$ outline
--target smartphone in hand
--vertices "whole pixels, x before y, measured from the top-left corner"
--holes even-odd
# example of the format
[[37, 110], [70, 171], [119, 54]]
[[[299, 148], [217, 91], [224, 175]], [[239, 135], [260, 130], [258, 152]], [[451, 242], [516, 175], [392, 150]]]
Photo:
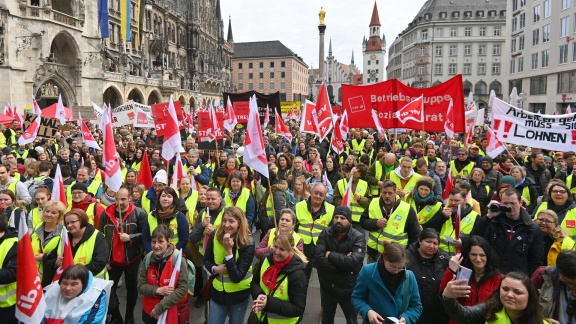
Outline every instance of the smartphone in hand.
[[461, 266], [460, 266], [456, 279], [457, 280], [464, 279], [468, 280], [465, 282], [468, 284], [473, 272], [471, 269]]

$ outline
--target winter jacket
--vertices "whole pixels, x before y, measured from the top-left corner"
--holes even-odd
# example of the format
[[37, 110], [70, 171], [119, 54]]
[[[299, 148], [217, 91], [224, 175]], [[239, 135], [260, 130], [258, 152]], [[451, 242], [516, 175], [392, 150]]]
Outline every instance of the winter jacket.
[[[202, 225], [202, 212], [203, 211], [199, 210], [196, 220], [195, 220], [193, 229], [189, 236], [189, 239], [192, 244], [196, 244], [200, 242], [204, 238], [205, 234], [204, 228]], [[226, 207], [223, 198], [220, 205], [217, 209], [213, 210], [209, 210], [209, 215], [211, 215], [210, 220], [210, 224], [214, 224], [218, 216], [222, 210]]]
[[[105, 268], [108, 263], [109, 259], [109, 249], [107, 244], [106, 239], [102, 233], [99, 232], [96, 234], [96, 238], [94, 246], [94, 250], [92, 255], [92, 259], [90, 263], [86, 265], [87, 269], [91, 272], [96, 276]], [[97, 231], [93, 225], [88, 224], [85, 229], [84, 234], [80, 240], [76, 245], [72, 246], [72, 253], [74, 257], [77, 251], [82, 245], [86, 241]], [[73, 242], [72, 234], [68, 233], [70, 242]]]
[[439, 297], [446, 311], [451, 319], [461, 324], [486, 324], [486, 319], [487, 305], [484, 303], [471, 306], [465, 306], [460, 305], [456, 299], [444, 299], [441, 297]]
[[550, 172], [545, 166], [541, 166], [536, 170], [534, 170], [530, 162], [526, 162], [524, 166], [526, 170], [527, 177], [530, 177], [535, 182], [537, 190], [539, 196], [543, 195], [547, 184], [553, 178]]
[[[125, 264], [120, 264], [123, 265], [131, 263], [137, 259], [142, 255], [142, 234], [144, 223], [146, 222], [147, 216], [146, 212], [142, 209], [130, 204], [128, 209], [122, 216], [122, 224], [123, 232], [130, 236], [130, 242], [123, 243], [124, 249], [124, 260]], [[118, 228], [115, 224], [120, 216], [116, 209], [117, 205], [113, 204], [107, 208], [105, 212], [101, 217], [99, 224], [99, 231], [103, 233], [107, 240], [106, 241], [110, 250], [114, 253], [113, 246], [113, 236], [118, 234]]]
[[443, 251], [439, 249], [435, 256], [429, 259], [423, 258], [418, 251], [419, 243], [417, 242], [408, 247], [407, 254], [408, 259], [407, 268], [413, 272], [416, 279], [423, 308], [422, 314], [417, 322], [419, 324], [444, 324], [448, 323], [448, 317], [443, 308], [438, 295], [441, 280], [445, 270], [448, 266], [449, 256]]
[[533, 179], [529, 177], [525, 177], [523, 183], [515, 185], [515, 188], [519, 194], [525, 198], [527, 198], [528, 197], [524, 197], [524, 188], [528, 187], [528, 191], [530, 200], [530, 204], [525, 204], [525, 206], [529, 213], [533, 211], [537, 204], [538, 192], [537, 186]]
[[[363, 261], [366, 253], [366, 241], [363, 233], [356, 230], [351, 226], [347, 233], [340, 239], [334, 229], [334, 224], [324, 229], [320, 234], [314, 250], [314, 258], [322, 291], [336, 297], [350, 297], [356, 283], [359, 272], [363, 265]], [[331, 253], [326, 257], [327, 250]]]
[[342, 175], [337, 169], [335, 169], [331, 171], [326, 171], [326, 174], [329, 181], [333, 188], [337, 188], [337, 182], [344, 177]]
[[505, 223], [506, 214], [502, 212], [491, 218], [487, 217], [479, 217], [470, 235], [478, 235], [484, 237], [491, 245], [499, 258], [500, 270], [505, 274], [512, 271], [520, 271], [530, 275], [540, 266], [543, 259], [542, 254], [543, 237], [540, 230], [524, 209], [520, 209], [520, 215], [521, 223], [515, 227], [515, 231], [510, 241], [507, 237], [508, 229]]
[[[71, 174], [73, 178], [76, 178], [78, 169], [80, 168], [80, 166], [79, 162], [72, 158], [72, 156], [70, 156], [68, 161], [63, 161], [61, 157], [58, 157], [57, 162], [60, 166], [66, 165], [70, 167], [71, 169]], [[56, 172], [56, 166], [54, 166], [53, 171], [54, 172]]]
[[[479, 203], [481, 211], [481, 215], [487, 215], [487, 206], [490, 201], [492, 194], [493, 189], [491, 189], [489, 183], [484, 181], [479, 184], [475, 184], [477, 183], [473, 181], [470, 181], [471, 189], [471, 196]], [[488, 191], [486, 187], [486, 186], [488, 186]]]
[[491, 191], [493, 191], [500, 185], [503, 174], [497, 170], [493, 167], [492, 167], [488, 170], [483, 169], [483, 170], [485, 174], [485, 181], [490, 187]]
[[[233, 257], [225, 261], [227, 272], [231, 281], [237, 283], [243, 280], [252, 265], [255, 249], [253, 241], [251, 237], [247, 246], [239, 249], [236, 245], [233, 246], [232, 253], [233, 256], [238, 255], [238, 258]], [[210, 296], [212, 300], [220, 305], [225, 305], [227, 306], [234, 305], [243, 301], [250, 295], [250, 289], [233, 292], [219, 291], [212, 287]], [[218, 231], [213, 231], [210, 236], [210, 237], [204, 258], [204, 268], [212, 271], [213, 266], [219, 266], [215, 263], [214, 256], [214, 247], [215, 233]], [[215, 275], [213, 272], [211, 275]]]
[[197, 165], [191, 165], [191, 164], [187, 162], [186, 164], [188, 168], [192, 168], [196, 169], [196, 168], [200, 167], [201, 171], [201, 172], [196, 175], [195, 178], [200, 185], [208, 185], [210, 181], [212, 176], [212, 169], [203, 165], [201, 160], [199, 158], [196, 164]]
[[[367, 314], [369, 310], [373, 310], [384, 318], [388, 317], [405, 318], [407, 324], [413, 324], [417, 322], [422, 312], [422, 305], [415, 276], [413, 272], [409, 270], [405, 270], [405, 278], [399, 286], [396, 292], [390, 292], [384, 283], [378, 269], [378, 265], [379, 261], [365, 265], [361, 269], [359, 274], [357, 283], [352, 294], [352, 303], [367, 324]], [[403, 303], [403, 298], [407, 298], [407, 307], [404, 311], [400, 309]], [[408, 294], [404, 295], [405, 285], [407, 285]]]
[[[283, 275], [288, 276], [284, 279], [288, 281], [288, 301], [284, 301], [274, 297], [268, 297], [266, 306], [264, 311], [268, 313], [273, 313], [289, 318], [302, 316], [306, 305], [307, 292], [308, 286], [308, 280], [304, 271], [305, 265], [299, 257], [294, 254], [289, 262], [278, 274], [278, 280], [282, 279]], [[270, 252], [261, 261], [256, 264], [253, 270], [253, 277], [250, 286], [251, 297], [255, 299], [260, 295], [265, 294], [260, 285], [262, 275], [261, 268], [265, 258], [273, 265], [273, 256]]]
[[[4, 285], [12, 283], [16, 281], [17, 244], [16, 242], [8, 252], [4, 259], [3, 264], [0, 265], [0, 285]], [[17, 233], [15, 231], [8, 229], [0, 239], [0, 244], [6, 239], [10, 238], [17, 237]]]
[[547, 318], [559, 319], [559, 310], [561, 294], [566, 288], [566, 286], [559, 278], [559, 274], [556, 266], [550, 266], [546, 267], [542, 266], [535, 271], [531, 278], [531, 279], [539, 293], [539, 303], [543, 311], [543, 315]]
[[[159, 219], [158, 213], [156, 209], [155, 209], [149, 214], [158, 220], [158, 224], [164, 224], [168, 225], [175, 217], [177, 220], [177, 224], [178, 242], [176, 245], [176, 249], [183, 249], [183, 251], [188, 250], [186, 246], [189, 239], [189, 225], [187, 220], [184, 214], [178, 210], [175, 210], [173, 214], [164, 219]], [[148, 222], [148, 218], [146, 216], [146, 220], [143, 224], [142, 229], [142, 238], [144, 250], [149, 253], [152, 250], [151, 245], [151, 235], [150, 226]], [[185, 252], [186, 255], [190, 255], [188, 254]]]

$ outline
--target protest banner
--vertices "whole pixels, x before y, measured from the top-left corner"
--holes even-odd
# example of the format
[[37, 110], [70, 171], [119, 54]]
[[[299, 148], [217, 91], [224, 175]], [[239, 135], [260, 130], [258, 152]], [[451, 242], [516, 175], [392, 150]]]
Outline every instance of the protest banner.
[[293, 101], [289, 102], [281, 102], [281, 109], [282, 115], [287, 115], [292, 109], [293, 108], [294, 109], [294, 113], [300, 110], [301, 106], [301, 101]]
[[440, 147], [441, 157], [442, 161], [447, 162], [445, 163], [449, 164], [451, 160], [458, 156], [458, 151], [460, 147], [456, 146], [450, 146], [445, 144], [441, 144]]
[[[342, 84], [342, 109], [347, 111], [350, 122], [350, 127], [357, 128], [374, 128], [375, 126], [371, 113], [372, 109], [376, 110], [381, 123], [385, 129], [394, 128], [405, 128], [438, 132], [443, 132], [449, 103], [452, 99], [454, 112], [454, 132], [465, 132], [464, 113], [464, 101], [462, 79], [460, 74], [443, 83], [429, 88], [412, 88], [395, 79], [374, 84], [358, 86]], [[424, 116], [416, 116], [421, 112], [414, 112], [416, 118], [405, 118], [403, 123], [395, 116], [395, 112], [423, 95], [424, 107]]]
[[255, 91], [247, 91], [249, 92], [237, 93], [233, 93], [223, 92], [224, 102], [227, 102], [228, 98], [229, 98], [234, 108], [238, 123], [246, 126], [249, 113], [249, 101], [251, 96], [256, 95], [260, 119], [261, 124], [264, 124], [264, 118], [267, 105], [270, 109], [270, 125], [275, 125], [276, 114], [282, 116], [281, 111], [280, 93], [278, 92], [266, 95]]
[[114, 126], [116, 127], [134, 124], [134, 120], [136, 116], [136, 107], [147, 113], [151, 114], [151, 107], [147, 105], [140, 104], [131, 100], [124, 104], [117, 107], [113, 108], [113, 112]]
[[[58, 131], [61, 126], [59, 120], [42, 116], [41, 118], [40, 127], [37, 136], [42, 137], [53, 138]], [[26, 113], [24, 120], [24, 130], [34, 121], [37, 116], [36, 114]]]
[[212, 127], [209, 115], [209, 112], [197, 112], [196, 114], [198, 117], [198, 130], [197, 134], [198, 142], [197, 140], [198, 149], [203, 150], [216, 150], [216, 141], [218, 142], [218, 150], [222, 150], [223, 146], [224, 129], [223, 125], [224, 119], [224, 112], [216, 112], [219, 129], [216, 134], [216, 140], [211, 142], [207, 141], [201, 141], [202, 138], [207, 137], [208, 129], [211, 129]]
[[[168, 108], [169, 102], [162, 103], [151, 105], [152, 115], [154, 119], [157, 136], [166, 136], [165, 131], [166, 121], [169, 117], [168, 112]], [[176, 113], [177, 118], [179, 122], [179, 127], [181, 131], [185, 128], [184, 124], [183, 119], [182, 109], [180, 101], [175, 101], [173, 102]]]
[[513, 106], [497, 98], [494, 98], [492, 108], [492, 128], [497, 137], [501, 142], [527, 146], [534, 148], [540, 148], [559, 151], [568, 151], [573, 150], [576, 143], [576, 113], [557, 115], [546, 115], [534, 113]]
[[135, 127], [146, 128], [155, 128], [155, 124], [150, 112], [147, 112], [138, 107], [135, 107], [135, 110], [136, 116], [134, 120], [133, 126]]

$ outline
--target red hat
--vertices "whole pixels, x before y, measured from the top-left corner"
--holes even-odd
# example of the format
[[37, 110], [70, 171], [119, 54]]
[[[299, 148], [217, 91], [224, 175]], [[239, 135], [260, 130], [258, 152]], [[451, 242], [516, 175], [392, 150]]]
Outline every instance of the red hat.
[[430, 137], [432, 139], [436, 139], [436, 135], [435, 134], [431, 134]]

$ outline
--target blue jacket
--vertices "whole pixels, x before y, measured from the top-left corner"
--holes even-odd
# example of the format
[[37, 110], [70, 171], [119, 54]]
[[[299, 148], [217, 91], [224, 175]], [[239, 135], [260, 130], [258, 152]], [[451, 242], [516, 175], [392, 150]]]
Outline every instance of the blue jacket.
[[[370, 264], [364, 265], [359, 274], [357, 282], [352, 295], [352, 303], [366, 323], [368, 310], [373, 310], [384, 318], [388, 317], [405, 318], [407, 324], [413, 324], [417, 322], [422, 312], [423, 308], [421, 302], [416, 279], [412, 271], [406, 270], [407, 279], [399, 286], [394, 296], [384, 284], [378, 271], [378, 262]], [[406, 310], [402, 314], [400, 308], [402, 307], [404, 287], [407, 283], [409, 284], [408, 305]]]
[[[80, 323], [100, 323], [104, 322], [105, 318], [106, 318], [108, 305], [107, 304], [107, 296], [106, 290], [103, 290], [98, 300], [94, 305], [88, 312], [83, 315], [79, 322]], [[90, 287], [94, 279], [93, 274], [89, 271], [89, 279], [88, 283], [86, 287], [82, 293], [86, 292]]]
[[[161, 224], [168, 224], [175, 216], [177, 220], [178, 241], [176, 245], [176, 249], [180, 249], [187, 250], [186, 246], [189, 238], [189, 225], [187, 220], [184, 214], [180, 211], [176, 211], [175, 213], [164, 220], [165, 221], [159, 220], [158, 223]], [[146, 253], [152, 252], [151, 241], [151, 237], [150, 226], [148, 222], [148, 217], [143, 224], [142, 231], [142, 244]], [[153, 217], [157, 217], [157, 211], [153, 210], [151, 213]]]

